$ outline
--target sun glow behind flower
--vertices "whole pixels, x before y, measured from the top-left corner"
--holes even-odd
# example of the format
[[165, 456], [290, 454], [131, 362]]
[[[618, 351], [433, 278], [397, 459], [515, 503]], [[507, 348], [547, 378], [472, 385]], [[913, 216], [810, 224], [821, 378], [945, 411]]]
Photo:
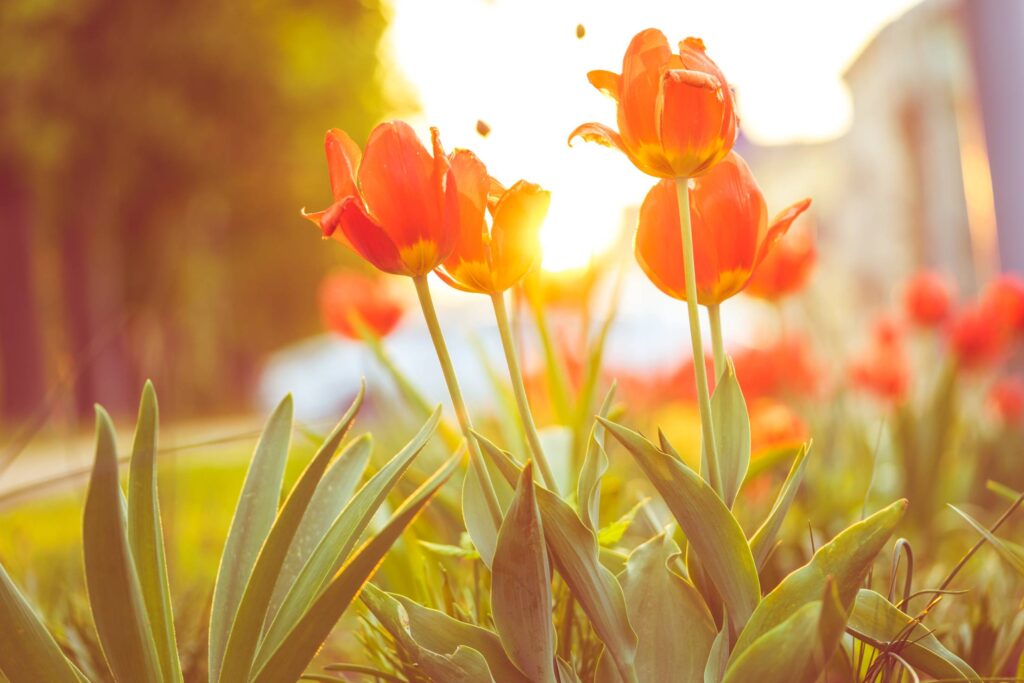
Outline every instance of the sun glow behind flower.
[[[822, 3], [811, 0], [784, 0], [774, 3], [736, 1], [709, 3], [669, 2], [614, 3], [577, 0], [554, 3], [541, 0], [394, 0], [394, 14], [384, 58], [412, 87], [423, 113], [416, 121], [422, 134], [430, 124], [440, 127], [446, 147], [468, 147], [477, 152], [492, 174], [508, 185], [522, 177], [552, 190], [551, 208], [542, 233], [545, 269], [558, 270], [583, 265], [594, 253], [610, 249], [626, 220], [626, 208], [639, 205], [653, 181], [636, 170], [620, 153], [579, 142], [571, 149], [565, 144], [569, 133], [579, 122], [595, 120], [614, 125], [614, 104], [592, 89], [584, 74], [595, 67], [618, 71], [625, 46], [637, 31], [655, 25], [663, 30], [672, 44], [689, 35], [701, 36], [735, 88], [744, 135], [761, 144], [819, 140], [839, 136], [848, 126], [853, 115], [841, 71], [878, 29], [918, 0], [871, 0]], [[477, 121], [484, 121], [491, 131], [483, 138], [477, 131]], [[585, 38], [576, 38], [577, 24], [586, 26]]]

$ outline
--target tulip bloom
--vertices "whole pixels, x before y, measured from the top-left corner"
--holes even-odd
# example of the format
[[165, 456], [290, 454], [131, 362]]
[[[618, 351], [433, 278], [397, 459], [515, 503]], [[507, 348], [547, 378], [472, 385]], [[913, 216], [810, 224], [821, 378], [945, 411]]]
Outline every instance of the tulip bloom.
[[1014, 275], [1005, 274], [998, 277], [987, 286], [981, 297], [982, 304], [997, 318], [1002, 329], [1007, 336], [1019, 335], [1024, 338], [1024, 280]]
[[322, 317], [326, 327], [349, 339], [361, 339], [360, 325], [379, 338], [385, 336], [395, 328], [403, 315], [405, 307], [401, 299], [394, 295], [381, 280], [347, 270], [326, 276], [319, 289], [319, 300]]
[[1024, 380], [1018, 377], [1006, 377], [999, 380], [991, 387], [988, 398], [990, 404], [1001, 421], [1005, 424], [1017, 424], [1024, 416]]
[[[810, 206], [808, 198], [787, 208], [769, 225], [765, 199], [748, 166], [739, 155], [733, 152], [707, 174], [689, 181], [689, 197], [698, 303], [706, 306], [718, 304], [743, 290], [760, 264], [797, 217]], [[645, 273], [656, 286], [668, 295], [681, 300], [686, 300], [683, 252], [675, 180], [662, 180], [649, 191], [641, 208], [635, 243], [636, 257]]]
[[792, 409], [783, 402], [768, 398], [762, 398], [751, 402], [749, 411], [751, 442], [751, 457], [755, 458], [783, 448], [795, 448], [806, 442], [810, 436], [809, 428], [802, 418]]
[[908, 320], [921, 327], [934, 328], [947, 320], [951, 312], [954, 297], [952, 289], [946, 280], [940, 274], [930, 271], [921, 271], [915, 275], [907, 282], [904, 292], [904, 306]]
[[751, 296], [770, 301], [777, 301], [786, 296], [801, 291], [806, 284], [816, 262], [817, 253], [814, 239], [808, 231], [787, 234], [765, 258], [748, 283], [745, 293]]
[[848, 370], [849, 377], [853, 384], [878, 398], [895, 403], [901, 402], [906, 396], [909, 388], [910, 378], [909, 363], [905, 348], [903, 331], [893, 319], [883, 317], [876, 322], [873, 329], [871, 344], [856, 358], [850, 364]]
[[[539, 230], [550, 204], [550, 193], [537, 185], [521, 180], [507, 190], [487, 175], [486, 168], [473, 153], [466, 150], [457, 150], [450, 158], [451, 173], [458, 191], [458, 235], [454, 249], [436, 272], [447, 284], [464, 291], [491, 294], [501, 293], [519, 282], [532, 268], [540, 256]], [[491, 214], [491, 226], [487, 220], [487, 214]]]
[[661, 178], [692, 177], [703, 174], [725, 158], [732, 148], [737, 136], [738, 124], [732, 93], [722, 72], [706, 54], [703, 42], [697, 38], [688, 38], [679, 44], [679, 54], [673, 53], [665, 36], [659, 30], [647, 29], [634, 36], [624, 56], [621, 75], [601, 70], [589, 72], [588, 79], [600, 91], [616, 100], [618, 131], [597, 123], [586, 123], [574, 130], [569, 140], [578, 137], [619, 149], [644, 173]]
[[334, 203], [327, 210], [305, 215], [320, 227], [325, 237], [334, 237], [348, 243], [365, 259], [382, 271], [414, 277], [427, 274], [443, 262], [453, 250], [457, 233], [457, 193], [449, 171], [448, 159], [441, 147], [437, 130], [432, 130], [433, 156], [420, 142], [411, 127], [399, 120], [378, 125], [371, 133], [364, 153], [360, 155], [358, 147], [343, 131], [333, 129], [327, 133], [325, 144]]
[[992, 365], [1001, 359], [1006, 349], [1008, 339], [1004, 321], [997, 314], [997, 310], [984, 301], [961, 311], [952, 322], [948, 330], [950, 346], [961, 367], [970, 370], [978, 370]]

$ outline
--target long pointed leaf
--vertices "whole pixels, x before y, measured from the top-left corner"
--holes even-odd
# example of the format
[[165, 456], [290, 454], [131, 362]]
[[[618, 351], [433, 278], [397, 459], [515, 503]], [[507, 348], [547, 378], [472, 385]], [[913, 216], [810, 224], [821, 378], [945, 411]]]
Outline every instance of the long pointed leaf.
[[552, 609], [551, 574], [544, 542], [544, 533], [534, 489], [532, 460], [523, 468], [515, 494], [498, 534], [491, 581], [492, 614], [496, 628], [506, 651], [519, 670], [535, 683], [556, 683]]
[[156, 648], [147, 615], [141, 587], [127, 538], [124, 498], [120, 487], [114, 429], [109, 417], [101, 407], [97, 406], [96, 441], [95, 459], [84, 509], [83, 534], [86, 579], [91, 609], [102, 649], [115, 679], [119, 681], [162, 681]]
[[182, 681], [182, 674], [175, 636], [157, 488], [157, 475], [155, 462], [158, 428], [158, 410], [156, 396], [152, 383], [147, 381], [143, 389], [133, 446], [128, 484], [128, 504], [127, 533], [154, 639], [161, 668], [166, 681]]
[[[595, 420], [592, 427], [588, 445], [577, 485], [577, 506], [582, 521], [590, 528], [595, 531], [600, 528], [599, 512], [600, 508], [600, 482], [608, 466], [608, 459], [605, 449], [605, 427]], [[616, 390], [616, 384], [612, 383], [598, 412], [599, 416], [607, 418], [613, 402]]]
[[290, 440], [293, 411], [293, 399], [289, 394], [277, 407], [268, 420], [254, 452], [231, 524], [220, 563], [212, 602], [209, 638], [209, 678], [210, 682], [219, 680], [223, 657], [231, 627], [244, 591], [261, 548], [274, 522], [276, 515]]
[[613, 422], [602, 420], [612, 435], [624, 445], [659, 492], [676, 519], [724, 603], [734, 635], [744, 626], [760, 600], [759, 580], [749, 545], [738, 522], [715, 491], [701, 477], [682, 462], [659, 449], [639, 434]]
[[810, 445], [806, 445], [801, 447], [796, 456], [789, 472], [781, 487], [777, 498], [764, 522], [751, 537], [749, 542], [756, 566], [760, 572], [770, 555], [779, 531], [790, 508], [802, 481]]
[[402, 475], [433, 435], [440, 421], [441, 410], [439, 405], [432, 415], [405, 447], [363, 485], [334, 521], [313, 552], [283, 600], [281, 608], [267, 629], [256, 659], [256, 669], [266, 664], [272, 652], [276, 649], [344, 563], [371, 519]]
[[901, 519], [907, 506], [906, 500], [900, 500], [844, 530], [828, 543], [819, 548], [808, 564], [790, 574], [763, 599], [743, 630], [731, 656], [730, 665], [761, 636], [788, 619], [805, 604], [819, 600], [830, 577], [834, 583], [844, 609], [849, 610], [873, 562]]
[[62, 652], [52, 636], [39, 619], [30, 605], [7, 574], [5, 568], [0, 564], [0, 631], [3, 635], [0, 639], [0, 672], [12, 683], [80, 683], [84, 678], [80, 677], [71, 663]]
[[345, 435], [351, 426], [362, 404], [365, 388], [364, 383], [351, 405], [330, 435], [320, 447], [295, 484], [268, 534], [246, 586], [227, 642], [220, 680], [226, 683], [246, 680], [252, 667], [274, 588], [293, 539], [319, 483]]
[[[605, 644], [620, 672], [629, 680], [635, 677], [634, 664], [636, 654], [637, 638], [630, 624], [622, 590], [617, 580], [599, 561], [599, 548], [595, 533], [584, 524], [568, 504], [543, 486], [537, 485], [536, 492], [546, 543], [556, 568], [575, 598], [589, 618], [597, 635]], [[478, 440], [486, 454], [491, 458], [506, 481], [512, 486], [520, 474], [520, 468], [510, 456], [485, 438], [477, 435]]]
[[255, 683], [277, 683], [298, 679], [344, 611], [376, 570], [384, 556], [405, 529], [450, 477], [461, 459], [457, 454], [443, 465], [407, 499], [387, 524], [364, 544], [339, 571], [310, 608], [282, 642], [281, 646], [275, 649], [266, 664], [258, 670], [254, 679]]
[[950, 504], [949, 507], [960, 516], [995, 549], [998, 554], [1020, 575], [1024, 577], [1024, 557], [1019, 554], [1010, 546], [997, 537], [987, 528], [965, 512]]
[[711, 401], [711, 410], [715, 432], [715, 440], [719, 459], [724, 501], [727, 507], [732, 507], [745, 477], [750, 463], [751, 441], [749, 416], [744, 398], [738, 382], [732, 360], [728, 359], [725, 371], [716, 386]]

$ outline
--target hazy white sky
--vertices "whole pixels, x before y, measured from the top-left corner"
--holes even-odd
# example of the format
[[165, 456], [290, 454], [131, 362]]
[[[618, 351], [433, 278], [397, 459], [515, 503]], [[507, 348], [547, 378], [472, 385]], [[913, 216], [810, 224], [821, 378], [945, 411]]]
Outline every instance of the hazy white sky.
[[[470, 147], [484, 160], [492, 174], [507, 184], [523, 177], [552, 189], [552, 208], [544, 228], [545, 267], [557, 269], [579, 264], [613, 239], [626, 206], [638, 204], [653, 181], [634, 169], [620, 153], [590, 144], [566, 145], [567, 136], [577, 124], [587, 121], [614, 123], [614, 104], [588, 85], [586, 71], [598, 68], [619, 71], [624, 50], [633, 34], [647, 27], [659, 27], [673, 44], [689, 35], [701, 37], [737, 92], [743, 133], [760, 143], [823, 139], [842, 134], [852, 114], [849, 98], [840, 76], [844, 68], [879, 29], [918, 0], [720, 0], [659, 2], [588, 0], [393, 0], [393, 19], [384, 54], [414, 89], [423, 113], [411, 122], [424, 133], [429, 125], [439, 126], [446, 147]], [[490, 124], [492, 133], [484, 140], [474, 131], [478, 118]], [[587, 36], [576, 39], [576, 24], [584, 24]]]

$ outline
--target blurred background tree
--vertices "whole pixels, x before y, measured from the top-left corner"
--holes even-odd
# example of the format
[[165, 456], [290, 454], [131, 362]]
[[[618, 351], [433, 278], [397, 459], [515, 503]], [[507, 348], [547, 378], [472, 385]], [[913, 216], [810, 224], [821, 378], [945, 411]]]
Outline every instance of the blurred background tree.
[[0, 4], [0, 150], [0, 275], [0, 416], [11, 422], [39, 413], [53, 395], [74, 415], [86, 416], [95, 400], [115, 410], [130, 411], [145, 374], [160, 385], [162, 405], [180, 416], [237, 407], [244, 401], [260, 358], [270, 349], [320, 326], [311, 292], [341, 250], [324, 250], [316, 240], [290, 239], [289, 232], [314, 229], [298, 216], [298, 207], [329, 198], [319, 140], [327, 128], [338, 125], [363, 141], [370, 127], [385, 114], [411, 105], [377, 53], [389, 16], [378, 0], [265, 0], [257, 3], [93, 0], [14, 0]]

